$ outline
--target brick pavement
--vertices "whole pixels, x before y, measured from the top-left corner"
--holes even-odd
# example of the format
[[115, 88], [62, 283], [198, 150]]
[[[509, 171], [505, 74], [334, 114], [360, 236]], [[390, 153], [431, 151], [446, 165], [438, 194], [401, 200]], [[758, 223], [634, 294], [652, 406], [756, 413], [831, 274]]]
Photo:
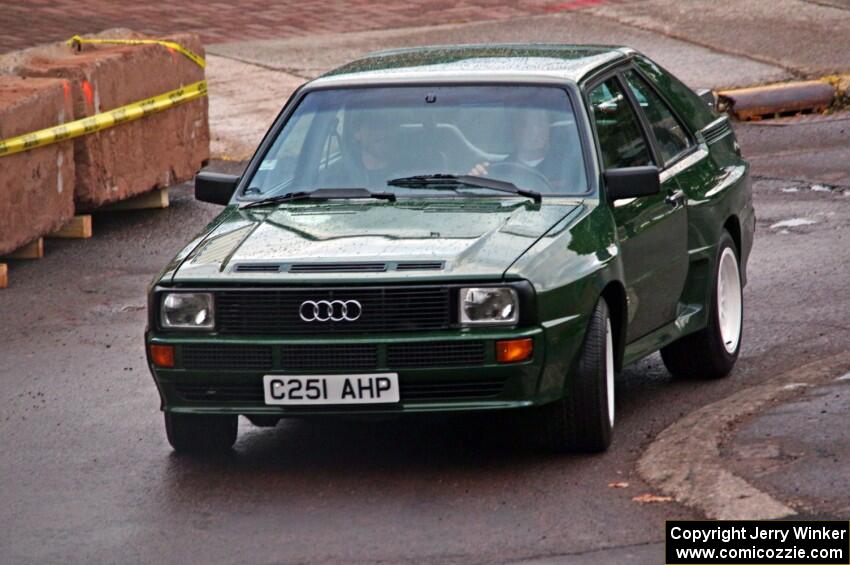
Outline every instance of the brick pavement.
[[126, 27], [154, 35], [164, 35], [177, 31], [192, 31], [200, 34], [206, 44], [255, 39], [281, 38], [312, 34], [371, 30], [488, 20], [496, 20], [543, 13], [581, 9], [599, 4], [606, 0], [431, 0], [419, 2], [412, 0], [244, 0], [231, 2], [175, 1], [151, 0], [129, 3], [112, 0], [3, 0], [0, 4], [0, 53], [41, 43], [66, 39], [76, 33], [88, 33], [114, 27]]

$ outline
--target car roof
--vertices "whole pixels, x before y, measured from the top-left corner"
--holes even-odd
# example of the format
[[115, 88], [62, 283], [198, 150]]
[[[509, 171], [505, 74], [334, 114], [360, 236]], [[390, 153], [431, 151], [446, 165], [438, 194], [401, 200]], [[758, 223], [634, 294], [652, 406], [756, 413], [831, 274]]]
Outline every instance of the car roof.
[[332, 70], [313, 81], [315, 85], [390, 81], [397, 80], [438, 80], [444, 78], [487, 78], [512, 77], [530, 79], [535, 77], [561, 79], [576, 83], [595, 70], [627, 57], [636, 51], [626, 47], [602, 45], [528, 44], [484, 44], [478, 45], [452, 45], [397, 49], [372, 53]]

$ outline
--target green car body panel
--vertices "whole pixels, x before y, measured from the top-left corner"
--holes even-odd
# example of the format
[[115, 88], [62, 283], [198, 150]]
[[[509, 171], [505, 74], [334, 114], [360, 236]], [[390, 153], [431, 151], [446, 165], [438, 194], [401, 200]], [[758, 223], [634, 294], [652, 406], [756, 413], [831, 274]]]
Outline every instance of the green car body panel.
[[[309, 90], [364, 85], [513, 83], [557, 85], [570, 93], [582, 138], [590, 188], [586, 196], [545, 196], [539, 204], [526, 198], [400, 198], [394, 202], [373, 200], [294, 201], [267, 207], [239, 208], [243, 179], [231, 204], [168, 264], [151, 285], [146, 343], [175, 345], [175, 369], [151, 368], [166, 412], [293, 416], [350, 413], [391, 413], [486, 410], [541, 405], [561, 398], [579, 355], [590, 316], [601, 295], [611, 307], [616, 363], [619, 368], [707, 326], [718, 242], [724, 230], [729, 231], [738, 247], [743, 281], [755, 223], [748, 170], [726, 118], [715, 114], [701, 98], [657, 65], [631, 49], [602, 46], [503, 45], [422, 48], [381, 53], [350, 63], [302, 87], [294, 94], [246, 170], [248, 178], [257, 167], [272, 138], [298, 100]], [[158, 293], [169, 289], [201, 289], [456, 284], [518, 283], [531, 290], [520, 306], [533, 309], [518, 326], [467, 328], [422, 332], [367, 333], [360, 335], [222, 335], [217, 332], [160, 330], [157, 323]], [[256, 402], [218, 401], [214, 393], [202, 400], [187, 400], [175, 391], [178, 384], [259, 386], [264, 374], [307, 374], [312, 371], [282, 369], [278, 346], [285, 344], [377, 344], [377, 366], [367, 372], [398, 372], [400, 383], [505, 381], [499, 393], [486, 398], [404, 399], [393, 405], [283, 407]], [[690, 151], [673, 163], [661, 165], [662, 193], [623, 203], [606, 198], [598, 148], [589, 114], [588, 90], [600, 80], [627, 69], [636, 69], [656, 90], [696, 140]], [[484, 341], [484, 361], [472, 366], [440, 366], [400, 369], [389, 365], [386, 349], [394, 343], [463, 342]], [[182, 348], [187, 344], [272, 345], [272, 369], [184, 369]], [[441, 261], [441, 270], [340, 273], [236, 272], [237, 264], [314, 262], [318, 257], [357, 262]], [[533, 337], [533, 357], [518, 364], [501, 364], [496, 361], [496, 340]], [[685, 202], [674, 214], [664, 196], [675, 189], [684, 192]], [[341, 368], [320, 374], [359, 372]]]

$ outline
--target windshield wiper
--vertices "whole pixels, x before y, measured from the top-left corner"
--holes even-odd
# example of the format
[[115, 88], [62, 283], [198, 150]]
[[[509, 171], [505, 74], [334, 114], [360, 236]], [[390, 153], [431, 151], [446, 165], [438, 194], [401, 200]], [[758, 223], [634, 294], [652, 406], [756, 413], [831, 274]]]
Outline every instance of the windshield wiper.
[[343, 189], [318, 189], [310, 191], [289, 192], [285, 194], [273, 196], [243, 204], [240, 209], [250, 208], [271, 205], [279, 203], [298, 200], [311, 199], [321, 200], [340, 199], [371, 198], [392, 201], [396, 200], [395, 194], [388, 192], [372, 192], [364, 188], [347, 188]]
[[542, 198], [540, 193], [532, 190], [519, 188], [511, 182], [470, 175], [434, 174], [432, 175], [418, 175], [393, 179], [388, 181], [387, 185], [409, 188], [427, 188], [436, 189], [461, 185], [473, 188], [480, 188], [515, 194], [530, 198], [536, 202], [541, 202]]

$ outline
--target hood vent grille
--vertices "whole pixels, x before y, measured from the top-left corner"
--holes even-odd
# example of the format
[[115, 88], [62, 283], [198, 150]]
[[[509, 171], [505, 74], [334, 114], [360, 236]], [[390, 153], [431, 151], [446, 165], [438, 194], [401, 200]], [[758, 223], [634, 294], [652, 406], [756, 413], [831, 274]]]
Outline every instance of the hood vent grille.
[[259, 273], [276, 273], [280, 271], [280, 266], [277, 264], [241, 264], [236, 266], [235, 270], [236, 272]]
[[324, 263], [295, 263], [287, 265], [271, 264], [237, 264], [233, 271], [241, 273], [276, 273], [280, 272], [299, 273], [360, 273], [385, 272], [389, 270], [404, 271], [431, 271], [444, 270], [445, 261], [405, 261], [396, 263], [370, 262]]
[[288, 272], [293, 273], [328, 273], [351, 272], [383, 272], [387, 270], [387, 263], [379, 262], [352, 262], [350, 263], [296, 263], [289, 266]]
[[401, 271], [424, 270], [442, 270], [444, 267], [444, 262], [440, 261], [422, 261], [418, 262], [401, 262], [396, 265], [396, 270]]

